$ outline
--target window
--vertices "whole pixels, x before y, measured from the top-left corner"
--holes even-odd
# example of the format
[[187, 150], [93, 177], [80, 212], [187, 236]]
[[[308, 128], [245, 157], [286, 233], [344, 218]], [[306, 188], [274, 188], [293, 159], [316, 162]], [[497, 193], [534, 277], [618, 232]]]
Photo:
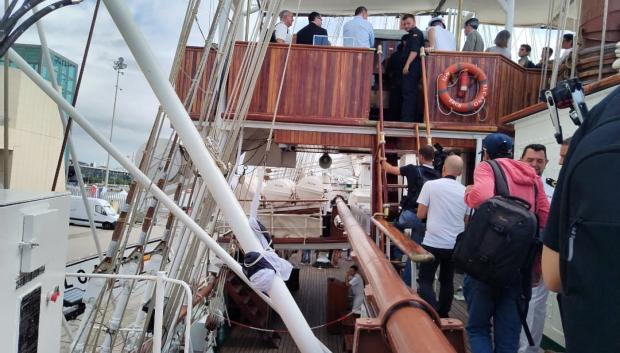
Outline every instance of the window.
[[104, 212], [103, 208], [99, 205], [95, 205], [95, 212], [100, 214], [104, 214]]

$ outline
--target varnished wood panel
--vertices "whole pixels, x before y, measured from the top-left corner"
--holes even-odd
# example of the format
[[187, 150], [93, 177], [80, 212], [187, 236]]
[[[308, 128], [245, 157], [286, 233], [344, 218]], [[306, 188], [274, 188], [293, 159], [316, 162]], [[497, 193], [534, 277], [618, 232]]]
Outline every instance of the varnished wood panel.
[[[429, 104], [430, 120], [434, 125], [469, 126], [477, 125], [497, 126], [498, 118], [502, 116], [523, 108], [528, 105], [535, 103], [535, 98], [539, 89], [539, 83], [540, 73], [533, 70], [526, 70], [515, 63], [498, 54], [486, 53], [442, 52], [434, 52], [426, 57], [429, 94]], [[489, 90], [484, 109], [477, 115], [471, 116], [461, 116], [454, 113], [447, 114], [449, 110], [442, 106], [442, 113], [437, 104], [437, 78], [447, 67], [456, 63], [472, 63], [481, 68], [487, 75]], [[461, 100], [466, 101], [472, 100], [478, 90], [470, 88], [467, 96]], [[458, 87], [455, 85], [449, 89], [452, 96], [456, 97]]]
[[[298, 122], [303, 122], [303, 117], [310, 116], [327, 119], [333, 118], [340, 119], [344, 118], [367, 119], [370, 107], [370, 96], [373, 56], [373, 51], [362, 49], [318, 46], [292, 45], [288, 60], [288, 67], [284, 78], [281, 97], [278, 106], [278, 117], [296, 117]], [[270, 44], [255, 88], [249, 110], [249, 114], [272, 114], [276, 109], [277, 97], [283, 77], [288, 45]], [[247, 49], [247, 42], [236, 42], [229, 80], [228, 93], [231, 94], [234, 81], [238, 77], [243, 57]]]
[[[177, 94], [182, 101], [184, 101], [189, 91], [193, 78], [197, 71], [204, 49], [203, 47], [195, 47], [187, 46], [178, 76], [176, 81], [175, 88]], [[198, 91], [193, 105], [189, 108], [190, 118], [197, 120], [199, 117], [200, 111], [203, 103], [204, 95], [215, 60], [215, 51], [211, 49], [203, 74], [200, 80]]]
[[280, 143], [296, 145], [306, 145], [321, 146], [325, 148], [336, 147], [344, 148], [349, 147], [372, 149], [373, 141], [377, 138], [373, 135], [351, 134], [341, 133], [321, 132], [286, 130], [276, 130], [274, 134], [274, 140], [276, 143]]

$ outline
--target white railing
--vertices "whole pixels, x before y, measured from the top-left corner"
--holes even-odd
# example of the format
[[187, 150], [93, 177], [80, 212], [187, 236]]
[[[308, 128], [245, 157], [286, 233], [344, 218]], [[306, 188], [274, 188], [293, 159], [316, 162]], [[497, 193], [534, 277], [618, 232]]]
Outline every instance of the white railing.
[[156, 276], [150, 275], [133, 275], [82, 273], [66, 273], [65, 277], [81, 277], [96, 278], [146, 280], [155, 282], [155, 297], [153, 339], [152, 353], [161, 353], [162, 346], [163, 330], [164, 291], [164, 282], [167, 282], [182, 286], [185, 292], [187, 308], [185, 318], [184, 352], [192, 352], [191, 347], [191, 339], [190, 335], [192, 312], [192, 294], [191, 289], [187, 283], [183, 281], [167, 277], [164, 271], [159, 271]]

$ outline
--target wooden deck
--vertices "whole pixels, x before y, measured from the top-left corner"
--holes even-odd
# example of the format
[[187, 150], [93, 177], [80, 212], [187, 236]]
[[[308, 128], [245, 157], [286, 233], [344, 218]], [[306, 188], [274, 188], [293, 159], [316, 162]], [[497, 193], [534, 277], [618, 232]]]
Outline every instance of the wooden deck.
[[[320, 269], [310, 266], [299, 266], [299, 252], [289, 260], [300, 269], [300, 288], [293, 296], [311, 326], [317, 326], [326, 322], [326, 304], [327, 282], [328, 277], [334, 277], [340, 279], [344, 279], [346, 271], [353, 262], [340, 259], [339, 268], [325, 269]], [[282, 333], [278, 348], [270, 348], [262, 341], [262, 333], [233, 325], [233, 328], [223, 347], [218, 352], [223, 353], [277, 353], [289, 353], [300, 352], [289, 334]], [[323, 327], [314, 331], [319, 339], [334, 353], [343, 353], [343, 336], [328, 334], [327, 329]], [[280, 330], [286, 329], [279, 318], [275, 317], [273, 321], [273, 328]]]

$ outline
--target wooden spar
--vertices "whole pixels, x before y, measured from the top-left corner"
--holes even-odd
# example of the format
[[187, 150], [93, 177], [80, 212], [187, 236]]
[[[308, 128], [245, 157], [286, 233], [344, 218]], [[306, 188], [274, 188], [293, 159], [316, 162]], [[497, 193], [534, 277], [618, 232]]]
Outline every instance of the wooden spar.
[[439, 326], [439, 318], [433, 309], [416, 294], [412, 293], [405, 285], [390, 262], [373, 242], [357, 222], [342, 198], [337, 198], [336, 203], [339, 215], [345, 227], [348, 238], [369, 285], [372, 289], [374, 301], [378, 308], [377, 318], [381, 321], [385, 336], [393, 352], [425, 353], [430, 352], [441, 353], [456, 352], [442, 332]]
[[413, 262], [428, 262], [434, 260], [434, 256], [414, 241], [407, 237], [393, 225], [384, 219], [375, 216], [371, 218], [371, 222], [386, 236], [391, 240], [393, 244], [406, 254]]
[[426, 67], [426, 60], [425, 62], [426, 54], [423, 46], [420, 49], [420, 54], [422, 66], [422, 84], [423, 88], [424, 110], [424, 122], [426, 130], [427, 144], [432, 145], [431, 129], [430, 124], [429, 102], [428, 97], [428, 87], [429, 87], [427, 78]]

